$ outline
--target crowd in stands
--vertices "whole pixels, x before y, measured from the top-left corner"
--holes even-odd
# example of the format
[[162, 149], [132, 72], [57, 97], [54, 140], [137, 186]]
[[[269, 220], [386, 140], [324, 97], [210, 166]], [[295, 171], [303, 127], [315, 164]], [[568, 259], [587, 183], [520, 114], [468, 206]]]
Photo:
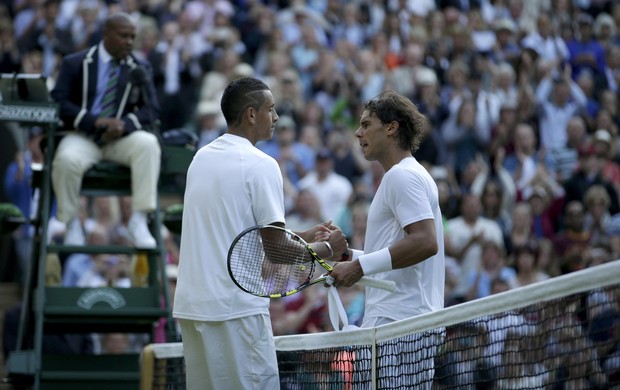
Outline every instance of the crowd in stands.
[[[161, 132], [183, 128], [195, 132], [200, 148], [226, 131], [218, 103], [226, 83], [237, 77], [252, 75], [264, 80], [273, 92], [280, 120], [273, 140], [256, 145], [279, 161], [284, 178], [288, 228], [301, 229], [331, 219], [346, 233], [355, 249], [363, 246], [367, 209], [383, 173], [378, 164], [364, 160], [354, 134], [364, 103], [389, 87], [409, 97], [429, 119], [428, 133], [415, 157], [424, 164], [437, 182], [443, 211], [447, 258], [445, 295], [447, 306], [487, 296], [498, 278], [514, 289], [620, 257], [620, 3], [610, 0], [305, 0], [237, 0], [20, 0], [2, 2], [0, 9], [0, 72], [43, 73], [52, 89], [61, 57], [96, 44], [101, 40], [101, 23], [107, 15], [118, 10], [128, 12], [139, 25], [134, 52], [151, 63], [161, 109]], [[309, 295], [299, 294], [274, 304], [274, 332], [282, 334], [329, 330], [322, 293], [308, 290]], [[112, 226], [89, 215], [93, 221], [84, 238], [95, 239], [122, 237], [121, 212], [117, 212], [118, 222]], [[343, 290], [351, 318], [360, 319], [360, 289]], [[124, 264], [122, 259], [106, 259], [107, 263]], [[87, 203], [89, 214], [96, 205], [92, 200]], [[78, 268], [85, 259], [73, 261]], [[23, 142], [23, 155], [30, 155]], [[66, 274], [76, 284], [76, 275]]]

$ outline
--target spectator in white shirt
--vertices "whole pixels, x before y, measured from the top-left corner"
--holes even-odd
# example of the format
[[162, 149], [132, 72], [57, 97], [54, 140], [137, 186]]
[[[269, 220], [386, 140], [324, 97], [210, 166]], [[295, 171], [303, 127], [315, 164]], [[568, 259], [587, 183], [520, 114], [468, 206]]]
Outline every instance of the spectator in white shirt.
[[342, 208], [345, 207], [353, 191], [352, 183], [345, 177], [334, 172], [334, 163], [332, 153], [327, 149], [321, 149], [316, 156], [315, 170], [306, 174], [299, 182], [299, 189], [308, 189], [314, 193], [318, 199], [321, 207], [321, 215], [328, 220], [334, 220]]

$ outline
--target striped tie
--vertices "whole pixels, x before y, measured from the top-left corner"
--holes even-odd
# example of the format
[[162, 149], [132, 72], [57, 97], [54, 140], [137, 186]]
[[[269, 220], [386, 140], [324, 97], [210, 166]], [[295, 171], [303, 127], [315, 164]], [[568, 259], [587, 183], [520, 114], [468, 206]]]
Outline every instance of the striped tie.
[[118, 81], [118, 72], [119, 64], [116, 60], [112, 60], [109, 65], [109, 72], [108, 79], [105, 92], [103, 96], [102, 102], [101, 117], [112, 117], [115, 113], [116, 93]]

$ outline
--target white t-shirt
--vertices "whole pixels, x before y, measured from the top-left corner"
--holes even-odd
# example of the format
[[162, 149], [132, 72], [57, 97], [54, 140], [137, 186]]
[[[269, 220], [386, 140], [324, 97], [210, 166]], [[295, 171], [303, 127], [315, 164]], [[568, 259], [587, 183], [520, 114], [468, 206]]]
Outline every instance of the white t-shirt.
[[375, 320], [381, 317], [397, 320], [408, 318], [444, 308], [445, 260], [442, 218], [438, 200], [437, 186], [425, 168], [418, 163], [412, 156], [403, 160], [386, 172], [375, 195], [369, 210], [364, 252], [371, 253], [390, 246], [405, 236], [404, 226], [424, 220], [434, 219], [437, 236], [438, 251], [436, 255], [410, 267], [381, 273], [371, 276], [378, 279], [393, 280], [397, 286], [397, 292], [391, 293], [380, 289], [366, 288], [366, 307], [362, 326], [373, 326]]
[[255, 296], [243, 291], [232, 282], [227, 269], [227, 256], [230, 245], [238, 234], [251, 226], [284, 221], [283, 181], [280, 170], [276, 161], [252, 145], [247, 139], [227, 133], [201, 149], [196, 153], [188, 170], [185, 193], [177, 286], [175, 294], [173, 317], [206, 321], [221, 321], [263, 313], [268, 314], [269, 300]]

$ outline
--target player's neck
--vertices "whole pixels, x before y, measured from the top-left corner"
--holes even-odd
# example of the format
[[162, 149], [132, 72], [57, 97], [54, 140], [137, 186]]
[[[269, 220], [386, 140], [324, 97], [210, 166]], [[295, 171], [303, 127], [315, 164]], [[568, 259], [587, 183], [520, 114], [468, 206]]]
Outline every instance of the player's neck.
[[398, 148], [394, 148], [389, 150], [382, 158], [378, 160], [383, 167], [385, 172], [389, 171], [393, 166], [399, 164], [404, 158], [412, 157], [409, 151]]

